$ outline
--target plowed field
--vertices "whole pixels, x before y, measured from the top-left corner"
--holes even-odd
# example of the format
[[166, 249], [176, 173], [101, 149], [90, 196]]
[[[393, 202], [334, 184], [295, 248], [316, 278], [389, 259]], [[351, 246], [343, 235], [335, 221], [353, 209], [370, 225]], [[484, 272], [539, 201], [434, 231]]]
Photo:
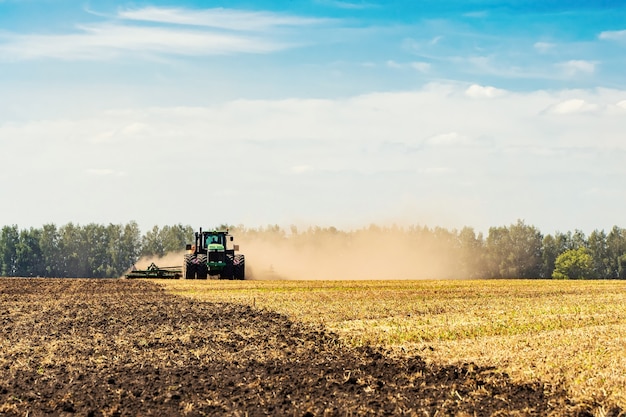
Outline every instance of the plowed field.
[[585, 415], [585, 408], [570, 403], [564, 391], [540, 383], [517, 384], [495, 369], [468, 364], [453, 367], [427, 364], [418, 357], [394, 358], [374, 349], [349, 347], [323, 328], [291, 321], [284, 315], [235, 304], [201, 302], [169, 294], [151, 282], [123, 280], [1, 279], [0, 288], [0, 416], [82, 415], [93, 416], [166, 415], [279, 415], [292, 416], [353, 415], [555, 415]]

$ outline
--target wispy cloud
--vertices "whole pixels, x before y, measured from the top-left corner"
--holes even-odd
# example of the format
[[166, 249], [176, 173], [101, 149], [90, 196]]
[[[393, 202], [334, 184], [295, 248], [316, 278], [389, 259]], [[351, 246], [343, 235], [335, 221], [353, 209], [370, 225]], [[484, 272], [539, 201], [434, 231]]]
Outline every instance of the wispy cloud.
[[553, 50], [557, 46], [553, 43], [547, 42], [536, 42], [533, 46], [538, 52], [543, 53], [547, 53]]
[[489, 16], [489, 12], [485, 10], [480, 10], [482, 11], [475, 11], [464, 13], [463, 16], [471, 18], [483, 19]]
[[[77, 25], [74, 33], [50, 34], [27, 34], [6, 32], [0, 35], [0, 60], [11, 61], [44, 58], [72, 60], [106, 60], [130, 53], [143, 55], [170, 55], [201, 56], [250, 53], [263, 54], [294, 47], [298, 45], [293, 34], [282, 29], [304, 26], [310, 26], [330, 22], [326, 19], [318, 19], [266, 12], [257, 12], [223, 9], [196, 10], [148, 7], [149, 8], [120, 10], [115, 17], [102, 22], [86, 25]], [[155, 25], [136, 24], [136, 22], [151, 22]]]
[[330, 19], [314, 18], [308, 18], [285, 14], [228, 9], [220, 8], [201, 10], [195, 10], [176, 8], [147, 7], [138, 9], [123, 9], [118, 12], [118, 17], [124, 19], [174, 24], [200, 26], [241, 31], [266, 31], [278, 27], [317, 25], [330, 22]]
[[354, 10], [359, 10], [377, 8], [382, 7], [379, 5], [371, 2], [355, 1], [328, 0], [327, 0], [316, 0], [315, 2], [318, 4], [324, 5], [341, 9]]
[[114, 58], [129, 52], [137, 52], [143, 54], [200, 55], [209, 55], [247, 53], [266, 53], [290, 47], [288, 43], [269, 39], [233, 34], [161, 27], [137, 27], [114, 24], [79, 26], [79, 33], [58, 35], [26, 35], [10, 34], [4, 36], [4, 42], [0, 43], [0, 59], [9, 60], [19, 60], [41, 58], [53, 58], [71, 60], [104, 60]]
[[431, 64], [427, 62], [413, 61], [415, 62], [403, 63], [397, 62], [393, 60], [389, 60], [385, 63], [388, 68], [400, 70], [405, 69], [410, 69], [415, 70], [422, 73], [426, 73], [430, 71], [431, 67]]
[[438, 35], [429, 39], [425, 39], [405, 38], [402, 42], [402, 46], [407, 50], [414, 53], [421, 53], [439, 44], [445, 37]]
[[414, 69], [420, 72], [425, 73], [429, 72], [431, 69], [431, 64], [426, 62], [420, 62], [416, 61], [410, 63], [409, 66]]

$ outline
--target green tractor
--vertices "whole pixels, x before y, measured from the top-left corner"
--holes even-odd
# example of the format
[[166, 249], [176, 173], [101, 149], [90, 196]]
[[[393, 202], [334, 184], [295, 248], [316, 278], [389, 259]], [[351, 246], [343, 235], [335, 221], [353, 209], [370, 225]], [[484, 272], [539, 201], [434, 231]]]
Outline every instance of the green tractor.
[[228, 230], [224, 231], [204, 231], [200, 227], [199, 232], [195, 232], [195, 244], [187, 244], [186, 247], [187, 252], [184, 256], [182, 276], [187, 279], [206, 279], [210, 277], [214, 279], [226, 279], [245, 280], [245, 258], [243, 254], [235, 254], [239, 249], [238, 245], [233, 245], [232, 249], [228, 249], [228, 241], [233, 242], [233, 236], [229, 235]]

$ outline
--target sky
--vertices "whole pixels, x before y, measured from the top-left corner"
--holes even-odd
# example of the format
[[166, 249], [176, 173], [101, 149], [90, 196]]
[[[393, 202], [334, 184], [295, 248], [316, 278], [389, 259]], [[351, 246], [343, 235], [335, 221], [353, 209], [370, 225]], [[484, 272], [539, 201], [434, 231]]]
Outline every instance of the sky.
[[347, 230], [374, 224], [420, 225], [456, 229], [468, 226], [480, 232], [522, 220], [546, 233], [626, 227], [626, 1], [538, 0], [432, 0], [394, 1], [360, 0], [150, 1], [0, 0], [0, 224], [30, 228], [45, 224], [138, 223], [142, 229], [182, 223], [196, 228], [227, 224], [261, 227], [266, 225], [331, 226]]

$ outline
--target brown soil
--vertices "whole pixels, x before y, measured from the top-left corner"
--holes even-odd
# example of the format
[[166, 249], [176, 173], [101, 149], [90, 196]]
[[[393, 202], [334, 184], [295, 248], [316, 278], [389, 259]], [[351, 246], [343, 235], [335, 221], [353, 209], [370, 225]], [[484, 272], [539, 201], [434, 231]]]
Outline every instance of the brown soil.
[[89, 416], [166, 415], [279, 415], [292, 416], [353, 415], [503, 415], [585, 415], [585, 407], [570, 404], [563, 391], [548, 388], [541, 383], [515, 384], [503, 373], [469, 364], [457, 367], [441, 367], [427, 364], [419, 358], [394, 358], [369, 348], [357, 349], [345, 346], [332, 334], [323, 329], [292, 322], [285, 316], [240, 305], [199, 302], [171, 295], [151, 282], [125, 280], [1, 279], [0, 288], [0, 416], [84, 415]]

